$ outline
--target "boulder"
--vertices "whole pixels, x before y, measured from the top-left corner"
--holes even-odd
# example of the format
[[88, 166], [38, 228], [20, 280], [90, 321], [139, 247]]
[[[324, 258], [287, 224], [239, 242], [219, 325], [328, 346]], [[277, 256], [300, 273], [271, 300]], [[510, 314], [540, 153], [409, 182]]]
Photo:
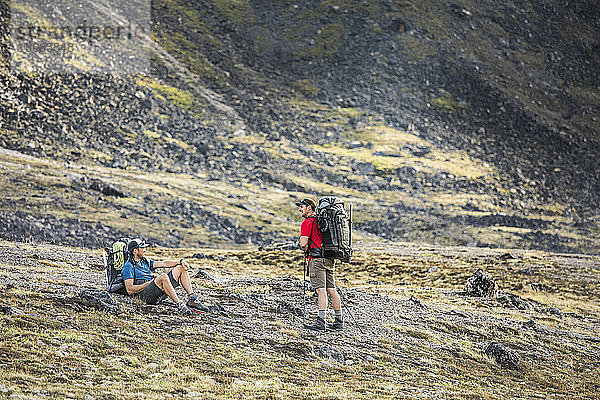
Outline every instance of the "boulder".
[[419, 299], [415, 298], [412, 294], [411, 297], [406, 301], [408, 302], [414, 306], [418, 308], [426, 308]]
[[313, 347], [313, 354], [318, 357], [332, 362], [336, 362], [341, 364], [345, 364], [345, 357], [343, 353], [335, 348], [328, 345], [322, 345], [324, 346]]
[[219, 280], [207, 271], [203, 269], [199, 269], [195, 277], [211, 281], [213, 282], [217, 282]]
[[490, 342], [486, 347], [484, 351], [486, 355], [494, 360], [498, 364], [503, 368], [515, 370], [519, 370], [519, 361], [517, 356], [503, 345], [498, 342]]
[[92, 179], [90, 182], [88, 187], [92, 190], [97, 191], [105, 195], [123, 198], [127, 196], [123, 191], [113, 186], [98, 179]]
[[465, 285], [464, 292], [467, 295], [475, 297], [494, 297], [496, 290], [496, 284], [494, 278], [490, 275], [483, 272], [483, 270], [479, 269], [468, 279]]
[[0, 306], [0, 313], [7, 315], [24, 315], [25, 313], [21, 310], [17, 308], [9, 306], [1, 305]]
[[81, 298], [86, 305], [117, 315], [120, 313], [120, 309], [119, 305], [115, 302], [108, 292], [99, 290], [90, 290], [86, 289], [81, 292], [80, 295]]
[[263, 246], [258, 247], [259, 251], [277, 251], [290, 250], [294, 250], [298, 249], [298, 245], [296, 241], [288, 241], [286, 242], [273, 243]]
[[525, 310], [534, 309], [534, 305], [529, 301], [520, 297], [520, 296], [510, 293], [502, 291], [498, 291], [497, 295], [497, 299], [499, 303], [506, 307], [511, 308], [516, 308], [521, 310]]

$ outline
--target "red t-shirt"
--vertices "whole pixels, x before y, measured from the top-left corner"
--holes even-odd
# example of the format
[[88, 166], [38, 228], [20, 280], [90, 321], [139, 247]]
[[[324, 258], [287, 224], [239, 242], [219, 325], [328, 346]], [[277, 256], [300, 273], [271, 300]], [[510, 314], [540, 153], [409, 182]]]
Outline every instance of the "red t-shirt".
[[309, 236], [309, 249], [317, 248], [321, 248], [322, 244], [322, 236], [320, 231], [319, 231], [316, 217], [314, 214], [304, 219], [301, 225], [301, 231], [300, 236]]

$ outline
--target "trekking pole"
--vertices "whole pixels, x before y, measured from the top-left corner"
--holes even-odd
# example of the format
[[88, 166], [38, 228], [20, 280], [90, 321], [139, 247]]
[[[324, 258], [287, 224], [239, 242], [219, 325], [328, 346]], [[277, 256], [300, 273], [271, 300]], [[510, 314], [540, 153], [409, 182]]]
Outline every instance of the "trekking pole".
[[[351, 201], [349, 211], [349, 238], [350, 256], [351, 258], [352, 248], [352, 231], [353, 209], [353, 204]], [[364, 334], [362, 330], [356, 321], [355, 317], [350, 311], [348, 307], [343, 307], [343, 309], [351, 318], [361, 334]], [[344, 304], [347, 304], [346, 298], [344, 296], [341, 288], [336, 286], [339, 290], [338, 291], [341, 299]], [[348, 261], [350, 262], [350, 258]]]
[[349, 244], [350, 250], [352, 247], [352, 222], [353, 216], [353, 204], [351, 201], [350, 205], [349, 214]]
[[302, 283], [303, 299], [303, 325], [307, 324], [306, 323], [305, 317], [306, 313], [306, 290], [305, 286], [306, 276], [306, 269], [307, 257], [305, 252], [304, 256], [303, 267], [303, 279]]
[[358, 329], [360, 333], [364, 335], [364, 333], [357, 322], [354, 315], [350, 311], [346, 304], [348, 304], [345, 298], [341, 289], [341, 287], [336, 286], [336, 289], [338, 289], [338, 294], [339, 294], [342, 301], [345, 306], [342, 307], [342, 310], [346, 312], [351, 318], [354, 324]]

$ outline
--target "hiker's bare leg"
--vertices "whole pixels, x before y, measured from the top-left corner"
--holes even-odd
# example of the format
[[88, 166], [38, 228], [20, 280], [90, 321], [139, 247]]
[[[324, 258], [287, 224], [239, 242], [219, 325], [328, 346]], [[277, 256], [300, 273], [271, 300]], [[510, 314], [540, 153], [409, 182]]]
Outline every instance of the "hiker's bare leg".
[[191, 287], [191, 283], [188, 271], [182, 265], [178, 265], [172, 269], [172, 273], [175, 280], [180, 282], [181, 286], [182, 286], [188, 295], [194, 292]]
[[317, 288], [316, 291], [318, 295], [318, 309], [321, 310], [326, 310], [327, 308], [327, 292], [325, 288]]
[[341, 308], [341, 300], [336, 288], [327, 288], [327, 294], [328, 292], [331, 299], [332, 305], [332, 306], [334, 310], [340, 310]]
[[175, 303], [179, 303], [179, 299], [172, 285], [168, 275], [164, 273], [163, 273], [156, 278], [156, 285], [168, 295], [168, 297], [172, 299]]

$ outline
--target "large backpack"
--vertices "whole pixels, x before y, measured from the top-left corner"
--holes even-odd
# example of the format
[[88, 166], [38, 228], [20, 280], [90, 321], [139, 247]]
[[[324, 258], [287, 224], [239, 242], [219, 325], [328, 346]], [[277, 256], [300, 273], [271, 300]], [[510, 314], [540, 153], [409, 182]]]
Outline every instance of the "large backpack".
[[103, 254], [104, 262], [106, 270], [106, 290], [110, 293], [127, 294], [121, 272], [125, 263], [129, 258], [128, 249], [128, 245], [131, 239], [127, 238], [120, 238], [109, 247], [105, 248]]
[[316, 210], [318, 226], [322, 236], [322, 256], [325, 258], [334, 258], [349, 263], [352, 255], [351, 240], [351, 221], [345, 210], [344, 203], [341, 199], [333, 196], [328, 196], [320, 198]]

